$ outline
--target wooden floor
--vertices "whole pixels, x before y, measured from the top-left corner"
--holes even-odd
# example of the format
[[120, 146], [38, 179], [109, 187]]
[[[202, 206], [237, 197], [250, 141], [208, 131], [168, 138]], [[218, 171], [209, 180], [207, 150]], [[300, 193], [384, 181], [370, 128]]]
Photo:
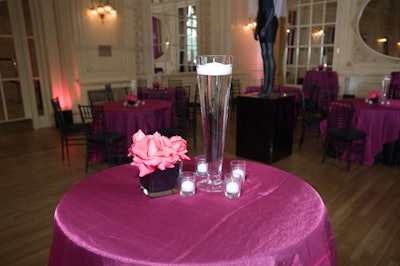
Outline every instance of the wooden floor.
[[[0, 265], [46, 265], [52, 238], [53, 216], [57, 204], [61, 198], [73, 185], [91, 175], [108, 167], [107, 165], [96, 163], [89, 164], [89, 173], [84, 173], [84, 147], [71, 147], [68, 159], [62, 162], [60, 152], [59, 136], [56, 128], [33, 130], [20, 125], [13, 127], [0, 125], [0, 176], [1, 180], [0, 203], [1, 220], [0, 235]], [[276, 162], [271, 165], [284, 170], [301, 178], [315, 188], [326, 204], [334, 230], [336, 242], [339, 265], [400, 265], [400, 167], [389, 167], [384, 165], [364, 166], [353, 163], [351, 172], [347, 172], [345, 162], [329, 158], [324, 165], [320, 164], [322, 148], [319, 140], [313, 135], [307, 135], [302, 151], [297, 150], [298, 132], [296, 128], [292, 155]], [[226, 140], [225, 157], [235, 157], [235, 130], [234, 119], [229, 119]], [[201, 133], [199, 129], [198, 138], [198, 150], [193, 150], [192, 139], [188, 137], [188, 146], [191, 156], [202, 152]]]

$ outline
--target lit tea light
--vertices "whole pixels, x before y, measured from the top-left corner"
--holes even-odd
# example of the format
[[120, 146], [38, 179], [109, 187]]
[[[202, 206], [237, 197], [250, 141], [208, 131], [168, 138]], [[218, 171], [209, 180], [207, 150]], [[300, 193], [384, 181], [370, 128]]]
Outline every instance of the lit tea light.
[[188, 180], [181, 182], [181, 191], [186, 192], [193, 192], [195, 190], [195, 186], [193, 182]]
[[206, 163], [204, 163], [200, 162], [197, 166], [197, 172], [200, 173], [206, 173], [207, 171], [207, 167]]
[[230, 182], [226, 184], [226, 192], [233, 194], [235, 194], [239, 193], [239, 184], [236, 182]]
[[244, 170], [242, 169], [237, 168], [232, 170], [232, 174], [235, 176], [240, 176], [241, 179], [244, 180], [245, 176]]
[[232, 64], [224, 64], [216, 62], [211, 62], [213, 63], [209, 63], [202, 65], [201, 64], [197, 65], [197, 74], [202, 75], [209, 75], [213, 76], [222, 75], [228, 75], [232, 74]]

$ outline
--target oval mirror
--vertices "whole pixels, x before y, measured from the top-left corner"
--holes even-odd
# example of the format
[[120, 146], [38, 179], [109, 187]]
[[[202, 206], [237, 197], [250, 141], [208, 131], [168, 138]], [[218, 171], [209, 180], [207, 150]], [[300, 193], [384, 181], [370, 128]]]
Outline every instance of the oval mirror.
[[374, 51], [382, 55], [394, 58], [400, 58], [400, 0], [372, 0], [366, 3], [360, 14], [358, 26], [360, 37], [367, 46]]
[[167, 31], [161, 19], [155, 16], [152, 16], [152, 21], [153, 41], [153, 51], [154, 59], [158, 59], [159, 58], [165, 53], [166, 45], [168, 41]]

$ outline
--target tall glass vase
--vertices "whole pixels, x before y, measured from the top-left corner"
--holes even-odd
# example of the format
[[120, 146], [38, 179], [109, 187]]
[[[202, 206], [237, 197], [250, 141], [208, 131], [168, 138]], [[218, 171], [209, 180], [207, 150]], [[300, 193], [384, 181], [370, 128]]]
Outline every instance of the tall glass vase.
[[206, 55], [198, 57], [196, 66], [197, 70], [197, 78], [199, 90], [199, 97], [200, 101], [204, 143], [204, 152], [207, 163], [207, 178], [197, 183], [197, 187], [203, 191], [212, 192], [220, 192], [224, 190], [221, 178], [224, 147], [230, 92], [233, 57], [229, 55]]
[[381, 100], [381, 104], [387, 104], [390, 102], [386, 99], [389, 98], [386, 96], [388, 96], [390, 84], [391, 78], [387, 76], [385, 76], [382, 81], [382, 91]]

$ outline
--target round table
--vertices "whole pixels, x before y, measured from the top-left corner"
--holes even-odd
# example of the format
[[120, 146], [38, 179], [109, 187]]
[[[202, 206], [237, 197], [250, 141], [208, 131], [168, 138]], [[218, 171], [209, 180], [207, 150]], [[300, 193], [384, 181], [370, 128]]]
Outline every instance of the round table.
[[172, 102], [170, 101], [155, 99], [147, 99], [143, 100], [139, 100], [142, 102], [137, 106], [126, 106], [123, 101], [112, 102], [103, 104], [105, 113], [107, 130], [119, 132], [125, 134], [126, 138], [126, 143], [129, 147], [132, 142], [132, 135], [140, 129], [146, 134], [153, 132], [155, 130], [162, 128], [170, 127], [172, 122]]
[[[306, 183], [295, 176], [275, 168], [259, 163], [247, 162], [246, 178], [240, 199], [226, 199], [223, 193], [209, 193], [197, 190], [193, 197], [182, 197], [178, 194], [155, 198], [148, 198], [139, 190], [138, 169], [128, 164], [115, 167], [93, 175], [70, 189], [58, 204], [55, 214], [54, 233], [48, 265], [228, 265], [337, 265], [336, 251], [332, 229], [325, 205], [316, 191]], [[184, 162], [184, 170], [194, 170], [194, 158]], [[229, 170], [229, 160], [224, 160], [223, 171]]]

